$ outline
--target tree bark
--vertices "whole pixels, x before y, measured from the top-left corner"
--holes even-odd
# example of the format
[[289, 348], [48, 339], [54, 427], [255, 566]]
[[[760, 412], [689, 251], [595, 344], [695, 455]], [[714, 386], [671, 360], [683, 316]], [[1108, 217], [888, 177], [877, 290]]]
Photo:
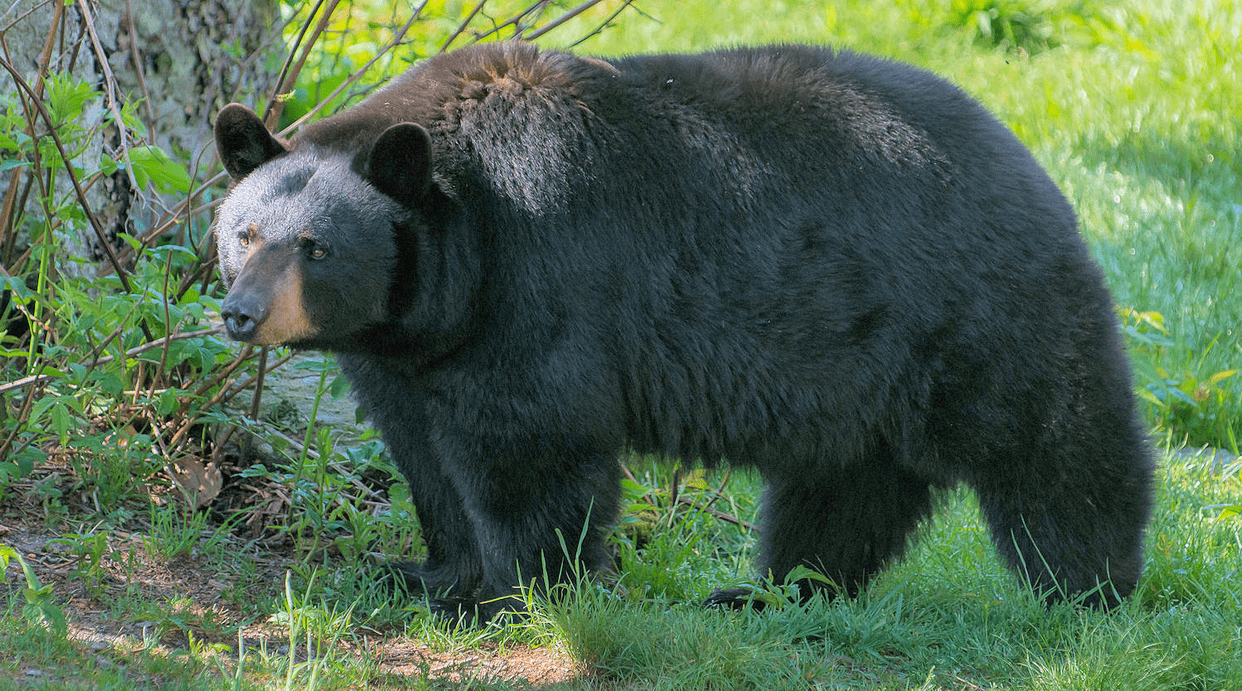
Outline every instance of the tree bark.
[[[48, 75], [67, 76], [90, 84], [98, 96], [85, 104], [77, 123], [93, 135], [72, 161], [86, 173], [98, 169], [101, 156], [122, 161], [129, 147], [144, 144], [157, 146], [177, 159], [189, 161], [192, 175], [210, 161], [211, 116], [228, 101], [266, 96], [275, 78], [267, 57], [283, 53], [277, 0], [18, 0], [0, 13], [0, 54], [41, 98], [46, 95]], [[107, 242], [115, 244], [118, 233], [142, 236], [181, 199], [165, 199], [149, 190], [139, 194], [125, 165], [87, 188], [85, 206], [106, 229]], [[44, 220], [37, 204], [38, 195], [29, 193], [28, 166], [0, 175], [0, 230], [0, 262], [9, 270], [18, 259], [34, 224]], [[100, 261], [105, 257], [97, 234], [85, 223], [58, 228], [63, 254]], [[0, 97], [11, 106], [20, 86], [6, 70], [0, 73]], [[118, 125], [115, 116], [124, 109], [132, 110], [141, 125], [133, 129]], [[67, 176], [57, 176], [57, 195], [69, 194]], [[35, 134], [46, 134], [47, 122], [35, 122]], [[74, 262], [60, 262], [62, 271], [74, 271]]]

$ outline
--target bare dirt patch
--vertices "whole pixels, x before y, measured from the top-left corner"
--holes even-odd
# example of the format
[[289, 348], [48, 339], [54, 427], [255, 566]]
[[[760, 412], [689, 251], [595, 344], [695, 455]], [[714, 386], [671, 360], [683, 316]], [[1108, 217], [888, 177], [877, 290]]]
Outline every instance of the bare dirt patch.
[[[153, 551], [148, 526], [139, 518], [106, 530], [72, 517], [92, 514], [85, 498], [66, 491], [56, 512], [49, 512], [34, 488], [35, 482], [58, 483], [68, 491], [73, 485], [71, 468], [50, 464], [11, 488], [0, 508], [0, 542], [17, 549], [42, 584], [51, 584], [55, 603], [64, 610], [72, 639], [81, 643], [85, 654], [105, 663], [138, 648], [168, 653], [189, 649], [191, 635], [198, 642], [226, 646], [235, 660], [239, 631], [248, 648], [263, 645], [269, 652], [288, 653], [288, 632], [272, 622], [260, 603], [280, 602], [286, 573], [297, 562], [277, 544], [269, 551], [253, 541], [246, 561], [254, 568], [242, 578], [194, 554], [166, 559]], [[378, 674], [423, 677], [454, 683], [469, 679], [484, 681], [503, 680], [541, 686], [561, 684], [581, 675], [568, 655], [551, 647], [480, 646], [465, 652], [445, 652], [398, 632], [369, 630], [343, 638], [341, 653], [365, 655], [376, 662]], [[12, 562], [0, 589], [7, 598], [18, 598], [25, 583], [18, 564]], [[236, 496], [255, 495], [256, 489], [225, 488]]]

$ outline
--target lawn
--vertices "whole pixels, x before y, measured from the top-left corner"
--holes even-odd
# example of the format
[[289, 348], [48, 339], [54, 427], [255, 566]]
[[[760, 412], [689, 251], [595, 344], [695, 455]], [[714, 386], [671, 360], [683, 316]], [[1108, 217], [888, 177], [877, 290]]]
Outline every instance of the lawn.
[[[531, 616], [474, 629], [452, 629], [416, 603], [394, 596], [363, 566], [419, 547], [409, 499], [375, 436], [355, 423], [345, 388], [330, 361], [272, 351], [269, 393], [250, 409], [258, 354], [235, 366], [236, 347], [214, 335], [166, 343], [164, 358], [182, 357], [193, 377], [140, 391], [128, 377], [174, 377], [162, 360], [125, 359], [32, 387], [34, 345], [5, 341], [3, 430], [12, 458], [0, 458], [0, 552], [7, 564], [0, 622], [0, 688], [291, 688], [838, 689], [1242, 690], [1242, 466], [1236, 437], [1242, 426], [1242, 306], [1237, 248], [1242, 242], [1242, 6], [1228, 0], [1098, 2], [1093, 0], [900, 0], [890, 4], [685, 0], [636, 4], [573, 49], [601, 56], [781, 41], [822, 43], [891, 57], [939, 72], [982, 101], [1028, 145], [1077, 208], [1083, 233], [1109, 279], [1159, 463], [1156, 511], [1148, 534], [1146, 571], [1133, 597], [1110, 614], [1042, 604], [998, 561], [970, 491], [943, 491], [916, 547], [856, 599], [794, 604], [783, 589], [768, 590], [765, 611], [716, 612], [698, 606], [711, 590], [750, 579], [760, 482], [749, 473], [703, 470], [627, 455], [623, 518], [613, 536], [618, 573], [530, 601]], [[170, 272], [210, 265], [195, 243], [147, 248], [133, 276], [148, 292], [122, 290], [111, 279], [28, 303], [64, 334], [43, 357], [90, 351], [146, 309], [128, 298], [168, 295]], [[204, 507], [191, 511], [167, 470], [190, 467], [205, 482], [220, 475], [160, 451], [173, 447], [133, 421], [143, 418], [186, 421], [185, 432], [168, 422], [169, 439], [236, 428], [216, 438], [227, 473]], [[307, 111], [342, 69], [328, 51], [315, 59], [288, 104], [287, 121]], [[210, 280], [203, 291], [179, 292], [164, 322], [203, 328], [222, 291]], [[437, 47], [473, 6], [433, 2], [410, 50]], [[542, 45], [565, 48], [594, 31], [619, 5], [594, 8], [537, 39]], [[114, 336], [122, 351], [143, 346]]]

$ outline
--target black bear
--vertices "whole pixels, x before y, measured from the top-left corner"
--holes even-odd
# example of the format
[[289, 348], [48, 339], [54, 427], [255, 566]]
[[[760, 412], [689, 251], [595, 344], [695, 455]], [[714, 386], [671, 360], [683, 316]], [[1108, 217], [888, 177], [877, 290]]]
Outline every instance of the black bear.
[[[217, 213], [216, 231], [221, 271], [230, 288], [221, 313], [232, 338], [332, 351], [408, 482], [428, 550], [424, 562], [400, 564], [400, 573], [444, 608], [482, 603], [481, 617], [497, 612], [522, 579], [567, 577], [566, 545], [586, 567], [601, 567], [619, 499], [619, 449], [756, 467], [766, 479], [759, 569], [778, 582], [800, 564], [828, 576], [835, 592], [852, 594], [905, 547], [914, 527], [930, 512], [930, 488], [965, 483], [976, 491], [996, 545], [1008, 563], [1049, 599], [1077, 597], [1106, 607], [1132, 591], [1140, 574], [1153, 471], [1109, 294], [1063, 195], [1013, 134], [954, 86], [915, 68], [850, 52], [791, 45], [604, 60], [503, 42], [428, 58], [361, 103], [279, 142], [243, 105], [223, 108], [214, 126], [219, 156], [236, 184]], [[736, 606], [746, 594], [735, 588], [714, 595], [711, 604]]]

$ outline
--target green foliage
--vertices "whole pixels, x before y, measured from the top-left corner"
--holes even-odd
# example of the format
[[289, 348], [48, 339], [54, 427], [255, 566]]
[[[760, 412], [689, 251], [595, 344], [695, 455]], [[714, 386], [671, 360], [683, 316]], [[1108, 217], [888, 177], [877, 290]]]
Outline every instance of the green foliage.
[[[0, 141], [10, 160], [22, 162], [39, 191], [39, 214], [19, 213], [13, 221], [13, 240], [23, 233], [30, 241], [25, 255], [5, 262], [12, 275], [5, 275], [8, 332], [0, 336], [0, 378], [7, 382], [0, 430], [0, 490], [32, 472], [53, 450], [86, 470], [97, 460], [105, 472], [97, 474], [108, 499], [132, 490], [132, 472], [136, 467], [151, 473], [158, 465], [150, 460], [151, 446], [169, 442], [218, 389], [209, 385], [212, 372], [233, 359], [232, 348], [209, 331], [205, 314], [216, 307], [215, 299], [178, 278], [198, 274], [203, 262], [195, 250], [176, 244], [144, 249], [138, 239], [128, 238], [135, 255], [142, 254], [133, 271], [98, 278], [73, 266], [83, 261], [69, 239], [89, 234], [91, 214], [73, 188], [57, 182], [70, 176], [77, 185], [119, 169], [110, 160], [88, 169], [78, 157], [98, 131], [85, 125], [84, 105], [98, 97], [91, 85], [53, 74], [46, 82], [45, 118], [25, 119], [17, 92], [0, 97], [0, 115], [12, 136]], [[152, 145], [130, 148], [127, 161], [139, 180], [187, 192], [190, 184], [185, 165]], [[124, 482], [112, 470], [118, 457], [127, 461]], [[135, 120], [108, 123], [138, 133]], [[202, 235], [189, 239], [201, 244]]]
[[683, 470], [651, 457], [628, 456], [624, 458], [629, 477], [622, 480], [622, 513], [614, 534], [621, 591], [631, 600], [700, 601], [711, 593], [706, 583], [730, 583], [748, 574], [747, 555], [754, 546], [755, 537], [750, 527], [755, 520], [759, 479], [751, 473], [728, 472], [715, 476], [700, 469]]
[[92, 595], [101, 594], [103, 582], [106, 576], [104, 561], [110, 550], [106, 534], [101, 531], [86, 533], [69, 533], [49, 541], [49, 546], [60, 545], [68, 550], [75, 564], [72, 574], [74, 578], [81, 581]]
[[[309, 14], [318, 6], [285, 0], [282, 4], [286, 41], [296, 49], [299, 61], [304, 63], [291, 87], [278, 95], [282, 129], [315, 113], [329, 114], [344, 107], [427, 56], [475, 42], [506, 40], [540, 33], [562, 14], [581, 3], [496, 0], [482, 3], [453, 0], [433, 0], [419, 4], [419, 21], [410, 22], [409, 7], [379, 0], [354, 0], [347, 11], [337, 11], [326, 19]], [[616, 10], [609, 2], [600, 2], [600, 7], [584, 14], [584, 20], [598, 23]], [[580, 38], [583, 30], [576, 24], [553, 35]], [[400, 45], [400, 51], [391, 50], [395, 43]]]
[[911, 21], [917, 25], [933, 27], [947, 35], [962, 35], [979, 47], [1034, 54], [1068, 44], [1083, 48], [1099, 45], [1117, 32], [1117, 25], [1106, 5], [1090, 0], [953, 0], [948, 4], [923, 0], [904, 0], [901, 4], [907, 9]]
[[190, 511], [176, 505], [158, 506], [151, 504], [149, 511], [150, 533], [142, 540], [148, 552], [165, 560], [187, 557], [214, 550], [222, 544], [231, 526], [229, 521], [213, 530], [209, 527], [206, 513]]
[[[1134, 361], [1139, 397], [1150, 407], [1149, 418], [1154, 420], [1156, 430], [1184, 436], [1194, 443], [1209, 443], [1227, 448], [1238, 454], [1238, 447], [1234, 430], [1236, 416], [1230, 413], [1237, 402], [1221, 385], [1238, 373], [1233, 369], [1208, 374], [1201, 379], [1195, 372], [1203, 370], [1203, 356], [1175, 376], [1162, 366], [1155, 365], [1163, 350], [1174, 347], [1176, 343], [1166, 327], [1163, 315], [1157, 312], [1139, 312], [1122, 310], [1123, 328], [1138, 356]], [[1213, 343], [1208, 345], [1205, 354], [1212, 350]]]
[[0, 573], [4, 573], [7, 581], [7, 571], [10, 560], [16, 560], [23, 573], [25, 588], [20, 591], [25, 602], [22, 612], [22, 617], [32, 624], [48, 626], [55, 634], [64, 635], [67, 629], [67, 623], [62, 608], [54, 602], [53, 586], [41, 584], [34, 571], [18, 552], [8, 545], [0, 544]]
[[[321, 674], [332, 667], [337, 642], [346, 631], [350, 629], [351, 607], [341, 614], [333, 609], [326, 610], [305, 605], [306, 596], [299, 601], [295, 596], [291, 583], [291, 577], [286, 575], [283, 608], [272, 617], [272, 621], [286, 629], [288, 636], [288, 656], [282, 661], [284, 669], [284, 690], [317, 688]], [[298, 662], [298, 645], [303, 645], [305, 662]], [[313, 584], [313, 577], [307, 588]]]

